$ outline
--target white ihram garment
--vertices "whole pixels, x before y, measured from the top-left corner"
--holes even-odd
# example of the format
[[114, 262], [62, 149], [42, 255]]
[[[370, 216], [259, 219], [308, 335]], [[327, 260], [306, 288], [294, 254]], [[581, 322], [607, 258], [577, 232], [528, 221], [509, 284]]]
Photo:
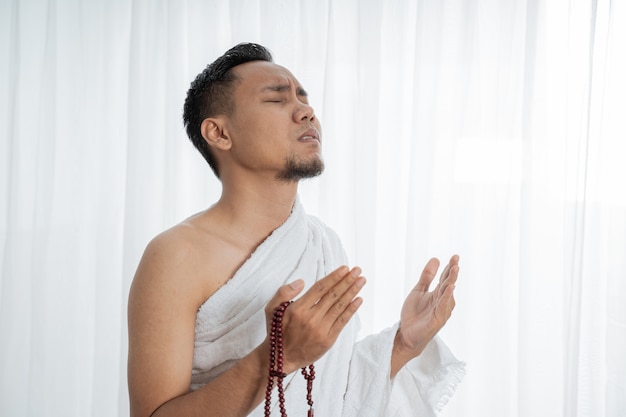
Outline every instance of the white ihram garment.
[[[264, 308], [280, 286], [300, 278], [305, 280], [306, 286], [302, 294], [317, 280], [324, 277], [342, 264], [347, 264], [344, 250], [336, 234], [315, 217], [307, 215], [297, 200], [290, 218], [265, 240], [227, 283], [209, 298], [198, 310], [196, 322], [194, 355], [191, 390], [197, 389], [222, 373], [261, 343], [267, 337]], [[463, 376], [464, 364], [458, 361], [439, 338], [434, 338], [420, 356], [411, 361], [390, 381], [389, 377], [391, 352], [397, 325], [356, 343], [359, 324], [356, 316], [347, 325], [332, 348], [315, 363], [316, 377], [313, 388], [316, 417], [433, 416], [448, 400]], [[305, 380], [299, 372], [293, 372], [284, 379], [287, 412], [291, 417], [307, 415], [306, 390]], [[256, 417], [264, 416], [263, 402], [250, 415]], [[274, 392], [273, 415], [279, 415]]]

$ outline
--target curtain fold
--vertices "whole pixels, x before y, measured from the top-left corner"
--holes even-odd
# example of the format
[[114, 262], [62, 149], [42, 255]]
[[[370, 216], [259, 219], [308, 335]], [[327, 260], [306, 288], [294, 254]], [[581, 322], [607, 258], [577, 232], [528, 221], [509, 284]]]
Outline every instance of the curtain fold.
[[626, 124], [626, 5], [623, 1], [593, 0], [501, 2], [493, 0], [416, 0], [182, 1], [115, 0], [104, 2], [74, 0], [6, 0], [0, 4], [0, 416], [128, 416], [126, 376], [126, 305], [129, 286], [143, 249], [154, 235], [213, 203], [220, 195], [219, 183], [185, 136], [181, 118], [185, 93], [195, 75], [232, 45], [245, 41], [262, 42], [304, 85], [323, 127], [326, 171], [322, 177], [302, 183], [299, 193], [306, 208], [337, 230], [351, 259], [369, 278], [361, 311], [363, 334], [380, 330], [398, 320], [400, 307], [430, 256], [446, 261], [453, 252], [462, 255], [455, 314], [441, 333], [457, 355], [468, 363], [468, 376], [442, 415], [618, 417], [626, 413], [626, 309], [624, 305], [626, 258]]

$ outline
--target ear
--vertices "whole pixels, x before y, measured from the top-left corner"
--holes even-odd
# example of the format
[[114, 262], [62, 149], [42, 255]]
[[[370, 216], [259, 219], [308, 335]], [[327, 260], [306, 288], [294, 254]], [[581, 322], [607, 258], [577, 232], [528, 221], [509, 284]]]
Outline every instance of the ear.
[[204, 119], [201, 125], [201, 134], [209, 146], [222, 150], [226, 150], [231, 149], [232, 143], [228, 134], [224, 128], [224, 120], [218, 117]]

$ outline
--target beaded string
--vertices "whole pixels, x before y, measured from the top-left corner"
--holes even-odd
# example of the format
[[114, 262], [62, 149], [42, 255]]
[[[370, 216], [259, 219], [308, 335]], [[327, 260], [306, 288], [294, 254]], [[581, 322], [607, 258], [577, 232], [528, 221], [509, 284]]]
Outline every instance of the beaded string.
[[[283, 359], [284, 355], [282, 333], [282, 320], [285, 310], [292, 303], [288, 301], [280, 304], [275, 311], [272, 320], [270, 332], [270, 354], [269, 373], [265, 399], [265, 417], [269, 417], [271, 413], [271, 397], [275, 378], [278, 392], [278, 398], [281, 417], [287, 417], [284, 394], [283, 379], [287, 376], [283, 371]], [[314, 365], [310, 364], [307, 371], [306, 367], [301, 368], [301, 372], [307, 382], [307, 394], [306, 398], [309, 406], [308, 417], [314, 417], [313, 407], [312, 392], [313, 381], [315, 377]]]

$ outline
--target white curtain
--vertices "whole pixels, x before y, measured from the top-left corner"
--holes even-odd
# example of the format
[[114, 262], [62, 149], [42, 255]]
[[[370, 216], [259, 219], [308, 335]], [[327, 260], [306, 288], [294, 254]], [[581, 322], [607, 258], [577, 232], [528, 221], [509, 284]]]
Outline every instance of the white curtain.
[[0, 416], [127, 416], [126, 355], [126, 306], [128, 289], [143, 249], [152, 236], [211, 204], [219, 195], [219, 183], [187, 140], [181, 122], [182, 103], [190, 82], [207, 64], [237, 42], [254, 41], [270, 47], [277, 62], [291, 69], [306, 87], [324, 127], [325, 175], [301, 185], [301, 198], [310, 213], [318, 215], [338, 231], [353, 263], [361, 266], [369, 279], [362, 313], [365, 334], [396, 322], [402, 301], [429, 257], [461, 254], [461, 274], [457, 288], [457, 308], [442, 336], [468, 365], [466, 379], [443, 414], [447, 416], [626, 416], [626, 81], [626, 3], [622, 0], [393, 0], [209, 1], [101, 0], [1, 0], [0, 11]]

